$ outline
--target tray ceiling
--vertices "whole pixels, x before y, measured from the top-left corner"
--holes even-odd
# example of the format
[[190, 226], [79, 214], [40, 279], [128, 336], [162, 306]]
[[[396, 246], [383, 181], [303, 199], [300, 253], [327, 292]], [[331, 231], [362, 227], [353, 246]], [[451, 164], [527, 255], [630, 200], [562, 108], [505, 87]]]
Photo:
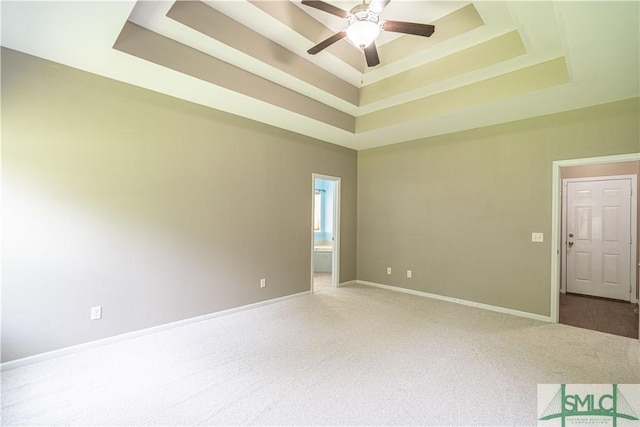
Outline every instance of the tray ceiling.
[[[343, 39], [313, 57], [306, 50], [348, 25], [344, 20], [293, 1], [197, 1], [53, 1], [2, 1], [2, 45], [19, 51], [355, 149], [363, 149], [635, 97], [639, 96], [639, 2], [479, 2], [391, 0], [381, 18], [434, 24], [437, 30], [431, 38], [383, 32], [376, 42], [382, 64], [367, 69], [362, 53]], [[359, 2], [328, 2], [347, 11]]]

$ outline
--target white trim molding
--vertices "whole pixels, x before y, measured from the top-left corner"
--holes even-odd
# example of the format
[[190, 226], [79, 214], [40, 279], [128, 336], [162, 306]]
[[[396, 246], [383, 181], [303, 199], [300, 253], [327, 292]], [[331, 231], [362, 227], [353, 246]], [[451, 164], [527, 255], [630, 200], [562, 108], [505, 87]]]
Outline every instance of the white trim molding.
[[0, 371], [3, 371], [79, 352], [85, 350], [126, 340], [146, 335], [152, 334], [166, 330], [191, 324], [235, 313], [269, 305], [302, 296], [311, 294], [311, 290], [302, 292], [233, 308], [177, 321], [152, 327], [100, 339], [31, 356], [6, 362], [0, 364]]
[[359, 284], [383, 289], [420, 296], [453, 303], [492, 311], [531, 319], [546, 322], [551, 322], [551, 317], [522, 311], [481, 303], [457, 298], [456, 298], [439, 295], [416, 290], [381, 284], [367, 281], [357, 280], [358, 285]]
[[338, 284], [338, 287], [345, 287], [349, 286], [356, 285], [359, 283], [357, 280], [350, 280], [352, 281], [343, 282]]

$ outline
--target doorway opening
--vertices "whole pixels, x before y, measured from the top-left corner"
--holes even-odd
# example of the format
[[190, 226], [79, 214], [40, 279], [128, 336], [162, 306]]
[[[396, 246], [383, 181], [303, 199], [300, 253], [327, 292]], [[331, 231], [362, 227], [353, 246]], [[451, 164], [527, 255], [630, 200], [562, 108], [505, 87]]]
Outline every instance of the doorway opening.
[[624, 336], [640, 338], [638, 327], [640, 316], [638, 312], [638, 275], [640, 267], [638, 256], [638, 242], [639, 232], [637, 184], [640, 173], [640, 153], [624, 155], [553, 162], [552, 241], [551, 321]]
[[335, 288], [339, 282], [339, 261], [340, 189], [340, 178], [313, 173], [312, 178], [313, 188], [312, 231], [311, 272], [311, 291], [315, 292], [324, 289]]

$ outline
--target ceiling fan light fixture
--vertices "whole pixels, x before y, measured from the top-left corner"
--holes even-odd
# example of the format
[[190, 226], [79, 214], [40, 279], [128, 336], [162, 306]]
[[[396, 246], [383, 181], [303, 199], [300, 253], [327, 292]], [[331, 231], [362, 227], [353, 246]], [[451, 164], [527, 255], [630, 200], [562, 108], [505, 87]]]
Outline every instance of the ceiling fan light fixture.
[[310, 55], [315, 55], [338, 41], [346, 38], [352, 44], [363, 52], [368, 67], [373, 67], [380, 64], [380, 59], [374, 42], [382, 30], [390, 32], [409, 34], [425, 37], [431, 36], [435, 30], [435, 26], [430, 24], [424, 24], [401, 21], [380, 20], [380, 15], [391, 0], [371, 0], [367, 5], [366, 0], [354, 7], [349, 12], [322, 0], [302, 0], [301, 4], [326, 12], [348, 21], [349, 25], [347, 29], [338, 32], [307, 50]]
[[356, 21], [349, 26], [347, 30], [347, 37], [358, 49], [363, 49], [370, 45], [378, 36], [380, 32], [380, 26], [373, 22], [364, 20], [366, 21]]

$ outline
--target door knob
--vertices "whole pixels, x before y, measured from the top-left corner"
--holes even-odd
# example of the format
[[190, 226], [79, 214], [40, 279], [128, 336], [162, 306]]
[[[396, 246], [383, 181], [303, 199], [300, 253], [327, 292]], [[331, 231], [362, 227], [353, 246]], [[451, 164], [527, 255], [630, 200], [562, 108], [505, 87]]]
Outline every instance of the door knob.
[[574, 243], [573, 241], [569, 241], [567, 242], [569, 247], [572, 247]]
[[570, 238], [574, 237], [574, 235], [575, 234], [571, 233], [569, 235]]

